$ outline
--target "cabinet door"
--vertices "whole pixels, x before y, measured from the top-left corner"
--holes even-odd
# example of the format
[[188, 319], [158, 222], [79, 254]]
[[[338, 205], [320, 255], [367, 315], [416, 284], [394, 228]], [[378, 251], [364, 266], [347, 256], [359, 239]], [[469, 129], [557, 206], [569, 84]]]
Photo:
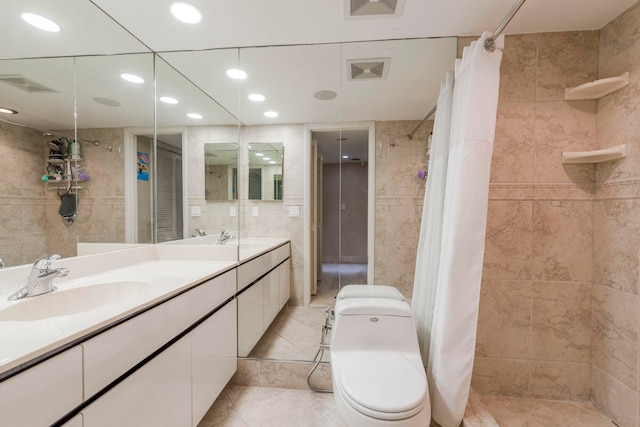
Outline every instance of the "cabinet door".
[[200, 325], [191, 333], [192, 347], [192, 387], [193, 427], [197, 425], [231, 378], [237, 369], [237, 311], [235, 301], [229, 303]]
[[0, 425], [25, 427], [50, 425], [59, 419], [82, 402], [82, 352], [80, 347], [74, 347], [54, 357], [0, 383]]
[[279, 294], [280, 290], [279, 277], [279, 270], [275, 269], [267, 275], [264, 279], [264, 331], [267, 329], [280, 310], [280, 301]]
[[290, 291], [291, 287], [290, 278], [290, 260], [286, 260], [284, 263], [279, 266], [279, 282], [280, 286], [279, 299], [279, 307], [281, 308], [287, 303], [290, 298]]
[[110, 427], [117, 426], [156, 427], [160, 426], [183, 427], [191, 427], [191, 337], [186, 336], [167, 349], [89, 406], [83, 411], [84, 427]]
[[264, 331], [263, 316], [263, 294], [264, 284], [262, 279], [237, 297], [238, 305], [238, 356], [242, 357], [246, 357], [262, 336]]

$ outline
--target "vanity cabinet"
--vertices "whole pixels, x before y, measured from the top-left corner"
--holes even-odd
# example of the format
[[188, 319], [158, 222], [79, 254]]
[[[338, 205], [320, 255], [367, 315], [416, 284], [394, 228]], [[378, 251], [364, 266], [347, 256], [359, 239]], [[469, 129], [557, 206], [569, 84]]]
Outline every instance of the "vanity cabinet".
[[82, 401], [82, 350], [78, 347], [74, 347], [60, 354], [38, 364], [19, 374], [0, 383], [0, 425], [7, 426], [43, 426], [50, 425], [66, 414], [69, 409], [78, 406]]
[[238, 356], [246, 358], [290, 297], [290, 243], [278, 247], [241, 264], [238, 268], [238, 290], [240, 294], [238, 298]]

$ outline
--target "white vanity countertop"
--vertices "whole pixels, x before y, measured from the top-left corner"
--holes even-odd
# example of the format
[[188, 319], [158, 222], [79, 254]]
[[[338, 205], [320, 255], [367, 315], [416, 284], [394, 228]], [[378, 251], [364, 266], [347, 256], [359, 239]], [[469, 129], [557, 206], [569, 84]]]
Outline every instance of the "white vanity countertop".
[[[237, 262], [231, 261], [158, 259], [153, 256], [130, 256], [138, 262], [127, 265], [127, 252], [120, 251], [121, 266], [87, 275], [86, 265], [76, 265], [82, 274], [73, 274], [73, 265], [83, 258], [59, 260], [54, 267], [70, 267], [72, 272], [68, 277], [55, 279], [56, 291], [18, 301], [7, 301], [8, 285], [0, 286], [0, 375], [60, 347], [154, 304], [237, 266]], [[113, 254], [108, 254], [112, 259], [104, 261], [108, 264], [113, 263]], [[17, 274], [7, 275], [13, 283]], [[22, 278], [29, 269], [21, 269]], [[17, 290], [19, 286], [11, 286], [11, 291]]]

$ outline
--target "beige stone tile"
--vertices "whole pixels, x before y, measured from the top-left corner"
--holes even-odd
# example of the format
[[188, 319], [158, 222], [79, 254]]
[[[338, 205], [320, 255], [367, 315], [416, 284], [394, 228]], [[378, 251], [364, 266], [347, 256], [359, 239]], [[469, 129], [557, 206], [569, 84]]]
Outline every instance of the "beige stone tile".
[[630, 389], [620, 382], [608, 375], [597, 367], [592, 364], [591, 379], [591, 400], [598, 409], [603, 409], [606, 415], [611, 416], [612, 420], [620, 427], [637, 427], [639, 415], [639, 402], [638, 393]]
[[537, 101], [564, 100], [564, 89], [595, 80], [598, 76], [598, 53], [599, 31], [581, 31], [579, 32], [545, 33], [539, 34], [538, 43], [538, 64], [536, 97]]
[[[243, 418], [239, 415], [236, 415], [212, 425], [210, 426], [212, 427], [248, 427]], [[199, 425], [199, 427], [205, 427], [200, 425]]]
[[237, 369], [235, 373], [229, 382], [229, 384], [233, 385], [246, 386], [258, 386], [259, 382], [259, 361], [239, 358], [238, 360]]
[[589, 399], [590, 363], [555, 362], [545, 362], [531, 361], [531, 394], [535, 397], [547, 399], [584, 400]]
[[526, 183], [533, 182], [534, 150], [535, 102], [500, 102], [498, 106], [496, 123], [495, 138], [491, 163], [491, 182]]
[[223, 390], [204, 416], [202, 420], [199, 422], [198, 427], [212, 427], [230, 419], [237, 415], [237, 409], [227, 394], [225, 389]]
[[478, 393], [517, 396], [529, 395], [529, 362], [525, 360], [501, 359], [492, 358], [476, 357], [475, 360], [472, 378], [472, 386]]
[[489, 201], [488, 205], [486, 238], [484, 260], [483, 279], [520, 280], [531, 279], [531, 268], [533, 213], [533, 204], [529, 201]]
[[271, 331], [267, 331], [262, 337], [249, 354], [250, 358], [282, 359], [291, 360], [300, 359], [303, 355], [299, 348], [294, 345], [293, 343]]
[[505, 44], [501, 66], [500, 91], [500, 103], [510, 101], [534, 101], [536, 94], [536, 77], [538, 61], [538, 39], [539, 35], [535, 34], [527, 35], [507, 35], [505, 38]]
[[552, 102], [537, 102], [535, 109], [535, 145], [534, 149], [535, 163], [535, 172], [534, 179], [536, 183], [546, 183], [593, 182], [595, 175], [595, 166], [591, 164], [561, 164], [562, 151], [586, 151], [595, 149], [596, 133], [596, 101], [573, 101], [569, 103], [562, 101], [554, 101]]
[[520, 399], [512, 397], [500, 396], [482, 396], [482, 401], [486, 404], [489, 411], [500, 426], [506, 426], [521, 427], [528, 426], [529, 413], [535, 408], [535, 401], [531, 399]]
[[540, 361], [556, 361], [589, 362], [591, 354], [591, 283], [549, 282], [533, 284], [533, 305], [532, 336], [531, 342], [533, 359]]
[[586, 404], [581, 405], [578, 413], [575, 419], [575, 423], [577, 427], [614, 427], [614, 425], [608, 417], [601, 412], [597, 410], [589, 403], [584, 403]]
[[522, 184], [512, 183], [490, 183], [489, 194], [489, 200], [504, 201], [530, 201], [533, 197], [534, 188], [533, 183], [526, 183]]
[[255, 404], [265, 401], [272, 400], [280, 395], [284, 391], [278, 388], [250, 386], [226, 385], [224, 391], [229, 401], [235, 409], [236, 413], [251, 407]]
[[526, 359], [530, 357], [531, 349], [531, 318], [532, 296], [532, 284], [528, 282], [494, 281], [482, 281], [476, 341], [476, 355], [482, 357], [521, 359]]
[[592, 277], [592, 248], [593, 210], [592, 203], [579, 201], [536, 201], [533, 205], [533, 240], [532, 263], [532, 279], [537, 280], [570, 281], [589, 282]]
[[262, 387], [274, 387], [303, 390], [308, 389], [306, 378], [312, 366], [310, 362], [278, 361], [267, 361], [263, 360], [259, 362], [259, 380], [258, 385]]
[[594, 284], [593, 291], [593, 340], [592, 363], [614, 378], [635, 390], [638, 386], [638, 318], [639, 300], [638, 296], [604, 286]]
[[633, 294], [638, 294], [638, 284], [637, 279], [640, 273], [640, 248], [637, 243], [637, 237], [640, 232], [640, 200], [605, 200], [595, 202], [594, 217], [594, 282]]

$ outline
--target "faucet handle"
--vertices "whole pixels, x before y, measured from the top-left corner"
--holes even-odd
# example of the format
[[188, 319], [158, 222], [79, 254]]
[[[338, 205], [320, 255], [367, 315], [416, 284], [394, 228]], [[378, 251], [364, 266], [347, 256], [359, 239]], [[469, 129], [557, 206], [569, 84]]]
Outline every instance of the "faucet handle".
[[61, 256], [57, 254], [52, 254], [50, 255], [46, 255], [35, 260], [33, 264], [33, 268], [46, 271], [50, 269], [55, 261], [61, 258]]

